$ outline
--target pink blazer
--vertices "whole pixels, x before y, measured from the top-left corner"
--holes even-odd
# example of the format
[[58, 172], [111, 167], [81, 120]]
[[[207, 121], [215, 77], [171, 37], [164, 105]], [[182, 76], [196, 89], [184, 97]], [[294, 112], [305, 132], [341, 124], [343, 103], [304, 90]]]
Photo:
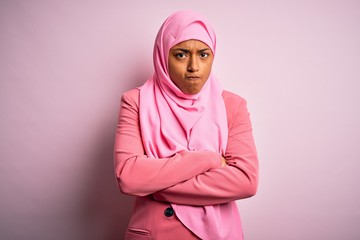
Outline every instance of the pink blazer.
[[171, 208], [170, 203], [190, 205], [212, 205], [225, 203], [253, 196], [257, 192], [258, 178], [258, 163], [256, 150], [252, 134], [252, 127], [245, 100], [237, 95], [227, 91], [223, 91], [223, 98], [226, 106], [229, 134], [225, 157], [228, 165], [221, 168], [221, 155], [210, 151], [180, 152], [168, 158], [154, 159], [149, 158], [145, 155], [142, 143], [139, 122], [139, 89], [133, 89], [123, 94], [121, 104], [115, 142], [115, 173], [120, 190], [126, 194], [136, 196], [134, 208], [128, 227], [125, 239], [183, 239], [198, 239], [192, 232], [182, 225]]

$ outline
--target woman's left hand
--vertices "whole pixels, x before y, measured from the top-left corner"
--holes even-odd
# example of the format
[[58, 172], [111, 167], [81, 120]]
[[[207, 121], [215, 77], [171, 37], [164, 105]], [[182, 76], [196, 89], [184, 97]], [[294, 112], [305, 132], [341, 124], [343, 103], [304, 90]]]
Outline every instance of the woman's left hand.
[[222, 164], [221, 165], [222, 167], [227, 166], [227, 163], [225, 158], [223, 156], [222, 158]]

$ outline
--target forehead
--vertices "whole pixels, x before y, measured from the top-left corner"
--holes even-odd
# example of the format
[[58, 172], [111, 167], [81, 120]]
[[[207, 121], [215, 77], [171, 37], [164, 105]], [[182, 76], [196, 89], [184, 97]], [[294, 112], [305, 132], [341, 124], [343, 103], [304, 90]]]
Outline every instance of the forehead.
[[172, 50], [177, 48], [190, 49], [202, 50], [205, 49], [210, 49], [210, 47], [203, 42], [199, 40], [195, 40], [191, 39], [192, 40], [187, 40], [179, 43], [175, 45], [170, 49]]

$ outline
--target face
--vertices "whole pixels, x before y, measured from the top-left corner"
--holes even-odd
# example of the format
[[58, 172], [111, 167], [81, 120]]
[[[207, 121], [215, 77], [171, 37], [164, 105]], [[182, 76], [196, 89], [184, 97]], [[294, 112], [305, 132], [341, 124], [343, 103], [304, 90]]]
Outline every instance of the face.
[[173, 82], [182, 92], [186, 94], [191, 95], [199, 93], [202, 88], [206, 82], [211, 72], [212, 65], [214, 57], [211, 49], [204, 43], [200, 41], [196, 40], [187, 40], [176, 45], [171, 48], [169, 52], [169, 56], [168, 63], [169, 73], [170, 77]]

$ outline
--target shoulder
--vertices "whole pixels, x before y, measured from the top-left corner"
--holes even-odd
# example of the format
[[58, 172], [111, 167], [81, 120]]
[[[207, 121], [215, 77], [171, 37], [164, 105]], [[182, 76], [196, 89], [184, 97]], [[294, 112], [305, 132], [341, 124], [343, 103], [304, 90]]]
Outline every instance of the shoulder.
[[240, 119], [249, 115], [247, 108], [247, 104], [246, 100], [242, 97], [234, 93], [227, 91], [224, 90], [222, 94], [224, 100], [227, 116], [229, 128], [230, 128], [235, 124], [240, 122]]
[[222, 94], [222, 96], [224, 100], [226, 106], [238, 105], [242, 104], [246, 104], [246, 100], [242, 97], [232, 92], [224, 90]]
[[139, 98], [140, 92], [139, 88], [136, 88], [129, 90], [123, 93], [122, 96], [122, 102], [130, 104], [135, 106], [138, 107], [139, 103]]
[[139, 88], [136, 88], [129, 90], [123, 93], [123, 97], [125, 97], [133, 99], [138, 99], [140, 93], [140, 89]]

